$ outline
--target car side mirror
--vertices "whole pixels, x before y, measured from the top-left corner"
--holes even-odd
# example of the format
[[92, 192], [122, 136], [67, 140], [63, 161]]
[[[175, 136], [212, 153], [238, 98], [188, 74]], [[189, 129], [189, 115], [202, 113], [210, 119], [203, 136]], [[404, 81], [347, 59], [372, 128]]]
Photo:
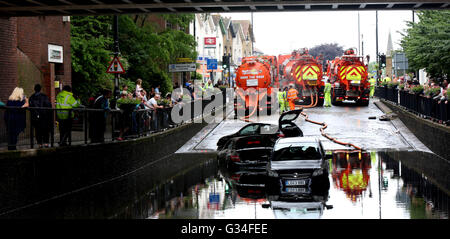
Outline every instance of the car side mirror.
[[328, 210], [333, 209], [333, 205], [325, 205], [326, 209]]
[[270, 204], [267, 203], [265, 204], [260, 205], [263, 207], [261, 208], [266, 208], [264, 209], [270, 208]]

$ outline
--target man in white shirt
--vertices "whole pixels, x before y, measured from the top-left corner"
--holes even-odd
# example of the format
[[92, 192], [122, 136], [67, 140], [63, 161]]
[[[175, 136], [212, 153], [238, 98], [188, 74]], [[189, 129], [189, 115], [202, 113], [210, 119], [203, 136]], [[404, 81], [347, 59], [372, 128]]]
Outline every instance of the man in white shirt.
[[163, 106], [159, 106], [156, 101], [160, 99], [160, 94], [155, 94], [155, 96], [151, 98], [148, 102], [149, 107], [153, 110], [152, 113], [152, 126], [153, 130], [158, 130], [158, 120], [159, 120], [157, 116], [157, 109], [163, 108]]

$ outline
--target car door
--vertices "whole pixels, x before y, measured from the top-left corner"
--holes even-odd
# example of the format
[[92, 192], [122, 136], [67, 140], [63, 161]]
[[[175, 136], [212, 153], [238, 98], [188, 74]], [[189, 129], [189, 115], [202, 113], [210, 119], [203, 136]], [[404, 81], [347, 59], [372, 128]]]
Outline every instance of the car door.
[[283, 113], [279, 118], [279, 129], [285, 136], [286, 137], [299, 137], [303, 136], [303, 132], [301, 130], [293, 121], [295, 121], [298, 117], [302, 111], [304, 109], [296, 109], [298, 110], [293, 110], [286, 112]]

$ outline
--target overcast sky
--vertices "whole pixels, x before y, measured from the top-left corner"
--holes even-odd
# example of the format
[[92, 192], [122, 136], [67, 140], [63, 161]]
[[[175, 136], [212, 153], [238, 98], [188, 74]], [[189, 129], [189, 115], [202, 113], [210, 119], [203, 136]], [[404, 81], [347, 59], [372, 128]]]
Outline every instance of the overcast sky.
[[[305, 47], [311, 48], [317, 45], [325, 43], [336, 43], [346, 48], [353, 47], [358, 48], [358, 12], [360, 21], [360, 33], [362, 37], [364, 55], [369, 54], [371, 61], [375, 61], [376, 43], [376, 11], [321, 11], [319, 12], [281, 12], [253, 13], [254, 32], [256, 41], [255, 47], [264, 52], [264, 54], [275, 55], [290, 53], [293, 49], [297, 49]], [[390, 31], [391, 33], [394, 50], [400, 48], [401, 33], [407, 28], [406, 21], [412, 21], [412, 11], [378, 11], [378, 48], [380, 53], [385, 53], [387, 47], [388, 35]], [[251, 20], [251, 13], [220, 13], [224, 16], [231, 16], [233, 20]], [[419, 20], [416, 14], [415, 21]]]

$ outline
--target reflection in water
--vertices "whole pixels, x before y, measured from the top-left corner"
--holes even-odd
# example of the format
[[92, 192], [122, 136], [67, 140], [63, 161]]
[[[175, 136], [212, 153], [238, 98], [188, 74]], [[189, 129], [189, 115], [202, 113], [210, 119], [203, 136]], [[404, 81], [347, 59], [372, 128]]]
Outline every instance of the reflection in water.
[[[1, 216], [5, 218], [121, 218], [125, 219], [140, 218], [228, 218], [232, 219], [247, 218], [380, 218], [448, 218], [449, 207], [448, 184], [449, 163], [435, 159], [433, 155], [415, 152], [389, 152], [350, 154], [335, 153], [330, 161], [329, 180], [332, 186], [315, 189], [301, 186], [288, 191], [267, 187], [265, 171], [230, 171], [220, 166], [215, 158], [207, 157], [202, 159], [197, 155], [177, 155], [165, 160], [145, 167], [131, 175], [113, 180], [97, 186], [38, 204]], [[419, 164], [422, 159], [423, 165]]]
[[[354, 153], [347, 154], [337, 151], [330, 160], [330, 180], [333, 186], [328, 189], [313, 191], [306, 188], [289, 193], [273, 188], [269, 188], [264, 184], [266, 181], [264, 171], [249, 171], [243, 170], [231, 171], [224, 167], [219, 167], [218, 175], [208, 180], [203, 185], [192, 190], [192, 201], [180, 211], [193, 211], [197, 213], [195, 218], [274, 218], [278, 219], [285, 218], [425, 218], [448, 218], [449, 204], [448, 195], [436, 186], [426, 177], [407, 167], [405, 163], [402, 163], [403, 157], [412, 157], [406, 153]], [[176, 209], [175, 217], [179, 219], [180, 209]], [[160, 214], [151, 218], [169, 218]]]
[[362, 153], [358, 152], [349, 153], [345, 152], [334, 152], [330, 164], [330, 170], [332, 179], [335, 186], [336, 187], [344, 191], [347, 197], [353, 202], [355, 202], [360, 199], [362, 194], [367, 188], [370, 182], [370, 176], [369, 171], [371, 167], [371, 158], [372, 154], [365, 152]]

